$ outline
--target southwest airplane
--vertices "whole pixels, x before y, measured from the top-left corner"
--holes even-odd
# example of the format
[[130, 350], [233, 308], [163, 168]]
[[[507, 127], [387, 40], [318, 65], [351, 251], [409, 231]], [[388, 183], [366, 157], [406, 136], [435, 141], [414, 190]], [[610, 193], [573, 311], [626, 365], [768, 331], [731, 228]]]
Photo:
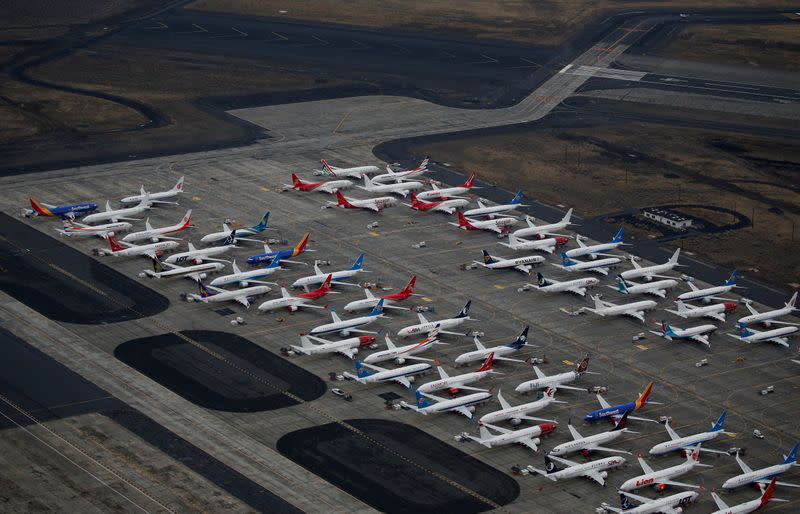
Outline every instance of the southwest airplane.
[[710, 492], [719, 510], [713, 512], [712, 514], [748, 514], [760, 509], [768, 504], [770, 500], [775, 501], [787, 501], [773, 498], [775, 486], [776, 478], [772, 478], [769, 484], [763, 493], [759, 498], [746, 502], [732, 506], [728, 506], [715, 492]]
[[371, 179], [375, 183], [381, 183], [394, 181], [397, 182], [408, 180], [422, 176], [430, 170], [426, 169], [430, 159], [427, 156], [416, 168], [408, 170], [395, 172], [391, 167], [387, 165], [386, 168], [387, 173], [375, 176]]
[[343, 320], [337, 315], [335, 311], [331, 310], [332, 322], [315, 327], [309, 333], [309, 335], [316, 336], [331, 333], [340, 333], [343, 337], [347, 337], [351, 333], [358, 333], [375, 334], [375, 332], [365, 331], [358, 328], [370, 324], [380, 318], [386, 317], [382, 315], [383, 307], [383, 303], [382, 299], [368, 315], [349, 319]]
[[538, 378], [519, 384], [514, 391], [521, 393], [529, 392], [540, 389], [553, 388], [560, 388], [586, 392], [587, 388], [583, 388], [565, 385], [578, 379], [585, 373], [596, 374], [592, 372], [588, 372], [589, 357], [587, 354], [576, 367], [575, 370], [549, 376], [545, 375], [536, 365], [532, 366], [534, 372]]
[[391, 207], [397, 204], [397, 199], [388, 196], [365, 199], [357, 199], [346, 197], [338, 190], [336, 193], [337, 203], [327, 202], [327, 205], [332, 205], [340, 208], [349, 209], [362, 209], [371, 210], [375, 212], [380, 212], [387, 207]]
[[518, 222], [517, 218], [507, 217], [498, 218], [482, 221], [466, 218], [462, 212], [458, 210], [458, 223], [450, 222], [448, 223], [463, 230], [471, 231], [480, 230], [487, 230], [496, 232], [500, 234], [504, 233], [508, 231], [508, 227], [512, 226]]
[[468, 206], [469, 202], [467, 199], [459, 198], [428, 202], [422, 201], [412, 192], [410, 195], [411, 203], [405, 205], [415, 210], [423, 212], [428, 211], [437, 211], [452, 215], [457, 208]]
[[[621, 503], [621, 508], [612, 507], [606, 503], [601, 504], [602, 508], [608, 511], [623, 514], [681, 514], [687, 506], [696, 500], [699, 495], [697, 492], [683, 492], [674, 494], [669, 496], [652, 499], [634, 494], [629, 492], [619, 491]], [[634, 507], [631, 503], [629, 499], [637, 500], [641, 504]]]
[[[362, 269], [365, 254], [361, 253], [349, 269], [326, 273], [321, 270], [315, 261], [314, 266], [315, 274], [313, 275], [300, 278], [294, 281], [291, 288], [303, 288], [308, 290], [308, 286], [323, 283], [329, 275], [332, 276], [332, 284], [349, 286], [354, 287], [361, 287], [357, 284], [353, 284], [342, 280], [351, 278], [360, 273], [365, 273], [369, 271]], [[382, 306], [384, 302], [380, 302]]]
[[[579, 477], [585, 477], [593, 480], [604, 487], [608, 473], [606, 470], [621, 466], [625, 463], [626, 459], [619, 456], [608, 457], [584, 463], [578, 463], [555, 456], [546, 455], [544, 455], [545, 470], [540, 470], [530, 465], [526, 468], [531, 472], [535, 472], [553, 481], [557, 481], [563, 479]], [[559, 468], [556, 463], [566, 466], [563, 470]]]
[[228, 301], [237, 301], [249, 309], [250, 303], [250, 298], [268, 293], [272, 289], [268, 286], [262, 285], [248, 287], [235, 290], [227, 290], [205, 285], [198, 279], [199, 294], [195, 294], [187, 295], [187, 299], [208, 303], [216, 303]]
[[29, 198], [32, 210], [24, 210], [24, 216], [36, 216], [51, 217], [56, 216], [67, 219], [71, 219], [90, 212], [97, 210], [97, 204], [93, 203], [87, 203], [59, 206], [39, 202], [34, 198]]
[[614, 441], [624, 433], [636, 433], [624, 427], [627, 420], [627, 413], [616, 423], [615, 427], [608, 431], [584, 437], [569, 423], [568, 427], [574, 440], [558, 445], [548, 452], [549, 455], [560, 456], [575, 452], [581, 452], [583, 456], [588, 457], [591, 451], [595, 451], [630, 454], [631, 452], [600, 446]]
[[482, 250], [483, 257], [483, 261], [473, 261], [474, 263], [489, 269], [500, 269], [511, 268], [526, 274], [530, 274], [533, 265], [540, 264], [546, 260], [541, 256], [527, 256], [508, 259], [493, 256], [485, 250]]
[[[541, 424], [517, 430], [512, 430], [488, 424], [481, 424], [479, 427], [480, 437], [471, 435], [467, 435], [468, 438], [488, 448], [516, 443], [521, 444], [538, 453], [538, 446], [541, 442], [540, 437], [551, 433], [557, 429], [557, 423], [541, 423]], [[493, 434], [490, 429], [499, 433]]]
[[690, 472], [696, 467], [714, 467], [709, 465], [699, 463], [700, 447], [699, 442], [694, 450], [686, 453], [686, 462], [657, 471], [653, 470], [640, 454], [637, 458], [644, 474], [632, 478], [626, 481], [620, 486], [620, 490], [625, 491], [634, 491], [647, 486], [656, 486], [657, 492], [663, 492], [667, 486], [671, 486], [684, 487], [697, 489], [701, 486], [671, 480]]
[[[417, 275], [413, 275], [405, 287], [400, 292], [381, 296], [380, 299], [384, 299], [384, 308], [404, 310], [408, 310], [408, 308], [400, 307], [394, 304], [405, 300], [412, 296], [422, 296], [413, 292]], [[343, 310], [350, 312], [374, 307], [380, 298], [374, 296], [370, 290], [365, 288], [364, 290], [366, 297], [365, 299], [355, 300], [345, 305]]]
[[503, 397], [499, 390], [497, 397], [502, 409], [485, 414], [480, 419], [480, 423], [487, 424], [494, 424], [501, 421], [510, 420], [511, 424], [515, 426], [521, 424], [522, 420], [552, 422], [556, 421], [529, 416], [528, 414], [542, 410], [553, 403], [566, 403], [555, 399], [556, 388], [549, 388], [545, 393], [541, 399], [515, 406], [510, 405]]
[[223, 231], [211, 233], [201, 237], [201, 242], [207, 244], [213, 243], [227, 239], [234, 233], [234, 241], [240, 240], [247, 241], [262, 242], [251, 238], [241, 237], [242, 235], [249, 236], [253, 236], [262, 232], [268, 228], [268, 223], [270, 212], [266, 211], [259, 223], [249, 228], [244, 228], [232, 229], [225, 223], [223, 223]]
[[687, 266], [678, 263], [678, 259], [680, 254], [680, 248], [678, 248], [666, 263], [643, 267], [637, 263], [633, 256], [630, 257], [631, 262], [635, 269], [623, 271], [620, 275], [623, 279], [628, 280], [642, 277], [647, 281], [651, 281], [654, 277], [665, 278], [670, 278], [672, 277], [659, 275], [661, 273], [672, 270], [676, 267], [683, 266]]
[[225, 242], [220, 246], [198, 249], [190, 242], [186, 243], [189, 251], [173, 254], [164, 261], [171, 264], [188, 261], [197, 263], [198, 264], [204, 261], [210, 261], [229, 262], [225, 260], [214, 258], [214, 256], [222, 254], [236, 247], [235, 242], [235, 230]]
[[259, 311], [266, 312], [271, 312], [278, 309], [287, 308], [291, 314], [301, 308], [325, 309], [327, 307], [314, 305], [309, 303], [324, 296], [329, 293], [332, 293], [330, 285], [332, 278], [330, 274], [317, 290], [300, 294], [293, 296], [289, 294], [285, 287], [281, 286], [281, 298], [266, 301], [259, 306]]
[[[290, 345], [292, 349], [302, 354], [309, 355], [339, 353], [353, 359], [361, 347], [367, 347], [373, 344], [376, 340], [375, 336], [368, 335], [364, 335], [337, 341], [331, 341], [313, 336], [301, 335], [301, 346]], [[319, 344], [312, 343], [312, 340], [318, 342]]]
[[[670, 427], [668, 420], [665, 424], [665, 428], [670, 436], [670, 440], [655, 445], [648, 451], [652, 455], [661, 455], [672, 451], [681, 450], [683, 451], [693, 449], [701, 443], [707, 442], [713, 440], [719, 435], [727, 432], [724, 431], [724, 425], [727, 415], [727, 411], [723, 411], [715, 423], [712, 423], [711, 429], [707, 431], [683, 437], [679, 436], [675, 430]], [[724, 452], [702, 448], [702, 451], [725, 454]]]
[[588, 288], [595, 287], [600, 281], [596, 278], [587, 278], [564, 281], [558, 281], [554, 279], [546, 279], [541, 273], [537, 273], [538, 284], [526, 284], [528, 286], [541, 291], [550, 292], [570, 292], [584, 297]]
[[615, 267], [622, 261], [616, 257], [610, 257], [588, 261], [578, 261], [570, 259], [565, 253], [561, 253], [562, 261], [562, 265], [551, 263], [555, 266], [569, 272], [584, 271], [592, 271], [607, 276], [610, 268]]
[[478, 350], [476, 350], [464, 353], [456, 357], [455, 364], [466, 364], [475, 361], [484, 361], [490, 354], [494, 354], [494, 359], [499, 360], [515, 362], [524, 362], [520, 360], [504, 357], [519, 351], [522, 347], [529, 346], [527, 342], [529, 326], [526, 326], [516, 339], [512, 342], [504, 345], [487, 348], [483, 346], [477, 336], [474, 337], [474, 342]]
[[699, 342], [710, 348], [709, 336], [704, 334], [713, 333], [718, 328], [712, 324], [701, 325], [684, 329], [675, 326], [671, 326], [668, 322], [662, 320], [660, 332], [651, 330], [650, 332], [671, 341], [675, 339], [687, 339]]
[[485, 391], [485, 389], [472, 387], [467, 385], [483, 379], [487, 377], [491, 374], [497, 373], [492, 370], [493, 360], [493, 354], [492, 353], [476, 371], [455, 376], [448, 376], [441, 366], [436, 366], [440, 375], [440, 379], [420, 385], [417, 390], [422, 393], [429, 393], [441, 390], [447, 389], [451, 395], [455, 395], [462, 390]]
[[115, 257], [124, 257], [144, 255], [156, 261], [162, 252], [174, 249], [179, 246], [179, 242], [175, 241], [166, 241], [142, 245], [135, 245], [118, 241], [112, 236], [105, 237], [110, 247], [110, 251], [103, 249], [98, 251], [103, 255], [111, 255]]
[[619, 293], [627, 295], [638, 294], [650, 294], [665, 299], [667, 290], [677, 285], [677, 280], [671, 279], [667, 279], [643, 283], [636, 283], [627, 281], [620, 276], [617, 276], [618, 284], [616, 288], [612, 285], [608, 285], [609, 288], [616, 289]]
[[[483, 403], [491, 399], [492, 393], [483, 391], [451, 399], [446, 399], [422, 392], [418, 390], [415, 393], [417, 401], [416, 406], [406, 404], [404, 405], [410, 409], [421, 414], [426, 415], [433, 413], [453, 411], [472, 419], [475, 405]], [[429, 399], [435, 400], [435, 403], [430, 402]]]
[[473, 189], [478, 189], [473, 184], [476, 177], [476, 173], [471, 173], [468, 179], [460, 186], [445, 188], [439, 188], [435, 183], [431, 183], [432, 189], [428, 191], [423, 191], [416, 194], [417, 198], [424, 201], [435, 199], [440, 199], [442, 200], [459, 196], [468, 193]]
[[[290, 258], [295, 257], [303, 253], [306, 249], [310, 237], [310, 233], [306, 233], [298, 244], [294, 247], [290, 249], [278, 250], [272, 250], [266, 242], [263, 247], [264, 253], [254, 255], [247, 258], [246, 263], [252, 266], [271, 263], [276, 258], [280, 258], [281, 263], [302, 264], [307, 264], [297, 261], [291, 261]], [[235, 236], [236, 230], [231, 234]]]
[[166, 236], [166, 234], [176, 233], [187, 229], [191, 226], [190, 221], [192, 211], [190, 208], [179, 223], [173, 225], [157, 228], [152, 228], [148, 218], [145, 223], [145, 230], [129, 233], [121, 241], [128, 242], [134, 242], [144, 240], [149, 240], [153, 243], [163, 239], [180, 240], [177, 238]]
[[260, 284], [275, 285], [275, 282], [265, 282], [261, 280], [280, 270], [285, 269], [280, 267], [280, 257], [276, 257], [269, 265], [270, 266], [248, 271], [241, 271], [234, 258], [232, 265], [233, 273], [218, 277], [211, 281], [210, 285], [217, 287], [221, 287], [232, 284], [236, 284], [240, 287], [246, 287], [250, 284]]
[[623, 242], [622, 239], [624, 236], [624, 227], [621, 227], [612, 239], [608, 243], [604, 243], [592, 245], [587, 245], [583, 243], [583, 237], [579, 235], [576, 236], [576, 241], [579, 247], [566, 251], [565, 254], [571, 258], [575, 258], [587, 255], [592, 259], [596, 259], [598, 256], [607, 255], [605, 252], [616, 249], [620, 246], [629, 244]]
[[[647, 404], [654, 385], [651, 381], [645, 389], [634, 402], [612, 406], [598, 393], [597, 398], [602, 408], [592, 411], [584, 417], [584, 421], [591, 422], [611, 418], [615, 420], [620, 419], [624, 414], [637, 411]], [[656, 421], [649, 419], [632, 416], [629, 414], [628, 419], [644, 421]], [[648, 402], [654, 404], [655, 402]]]
[[745, 326], [740, 326], [740, 335], [728, 334], [730, 336], [746, 343], [759, 342], [773, 342], [787, 348], [789, 347], [788, 338], [799, 331], [800, 327], [796, 326], [789, 326], [771, 329], [764, 331], [758, 331], [749, 329]]
[[598, 294], [590, 297], [594, 300], [595, 307], [582, 307], [580, 310], [594, 313], [603, 317], [608, 316], [624, 315], [632, 317], [644, 322], [644, 311], [654, 309], [657, 305], [655, 301], [649, 300], [644, 300], [620, 305], [601, 300]]
[[559, 236], [563, 238], [563, 234], [557, 233], [555, 232], [564, 229], [570, 225], [575, 225], [570, 221], [573, 211], [571, 207], [563, 218], [559, 222], [538, 226], [534, 224], [534, 217], [526, 216], [527, 228], [522, 228], [514, 231], [513, 235], [519, 238], [522, 238], [532, 236], [541, 237], [545, 235]]
[[110, 202], [107, 201], [104, 211], [88, 215], [82, 219], [83, 222], [89, 224], [97, 222], [108, 221], [116, 222], [121, 220], [132, 221], [140, 221], [140, 218], [131, 218], [130, 216], [138, 215], [151, 208], [152, 201], [150, 199], [148, 194], [139, 204], [133, 207], [124, 208], [115, 210], [111, 208]]
[[739, 287], [736, 285], [737, 275], [737, 270], [734, 270], [728, 279], [722, 285], [708, 288], [701, 289], [694, 285], [692, 281], [687, 281], [691, 291], [680, 294], [676, 299], [683, 301], [701, 300], [705, 303], [709, 303], [713, 300], [730, 301], [732, 299], [717, 296], [717, 295], [729, 292], [733, 289]]
[[499, 213], [503, 213], [514, 210], [521, 207], [526, 207], [527, 205], [521, 203], [523, 194], [520, 189], [513, 197], [508, 204], [503, 204], [491, 206], [486, 206], [482, 201], [478, 200], [477, 203], [479, 207], [465, 211], [464, 215], [468, 217], [483, 216], [488, 216], [493, 217]]
[[760, 313], [748, 303], [744, 303], [752, 315], [750, 315], [740, 318], [737, 323], [739, 325], [746, 325], [757, 322], [763, 322], [765, 327], [769, 327], [771, 323], [781, 323], [773, 320], [779, 317], [789, 315], [798, 310], [795, 306], [797, 300], [798, 294], [796, 291], [787, 303], [786, 301], [784, 308], [768, 311]]
[[359, 178], [363, 175], [372, 173], [376, 173], [380, 171], [377, 166], [363, 166], [347, 168], [340, 168], [329, 165], [325, 159], [321, 159], [321, 163], [323, 167], [321, 170], [316, 170], [312, 173], [316, 176], [345, 177]]
[[394, 369], [390, 369], [382, 368], [378, 366], [365, 364], [356, 359], [355, 364], [356, 375], [346, 372], [343, 375], [356, 381], [363, 384], [384, 382], [389, 381], [395, 381], [410, 389], [413, 375], [424, 373], [430, 369], [431, 365], [427, 363], [418, 363], [409, 365]]
[[685, 304], [682, 301], [676, 300], [677, 310], [665, 309], [665, 311], [672, 313], [686, 319], [695, 318], [707, 317], [725, 322], [725, 313], [735, 310], [737, 306], [737, 302], [728, 302], [697, 307], [691, 305]]
[[365, 364], [375, 364], [386, 361], [392, 360], [396, 363], [402, 365], [407, 359], [425, 361], [432, 360], [413, 356], [427, 350], [435, 344], [446, 344], [437, 342], [437, 336], [438, 332], [435, 328], [426, 338], [418, 343], [397, 347], [391, 340], [388, 335], [385, 335], [387, 349], [373, 353], [362, 360]]
[[557, 246], [562, 246], [567, 244], [568, 238], [564, 236], [553, 237], [541, 239], [531, 240], [523, 239], [516, 236], [513, 233], [508, 235], [508, 243], [502, 242], [498, 243], [514, 250], [531, 250], [542, 251], [551, 254], [553, 254]]
[[[756, 483], [763, 492], [766, 484], [775, 477], [790, 470], [792, 466], [797, 466], [797, 453], [800, 446], [798, 442], [792, 449], [781, 464], [772, 465], [758, 470], [753, 470], [742, 460], [737, 452], [735, 458], [743, 473], [729, 479], [722, 484], [722, 489], [733, 489], [745, 485]], [[778, 481], [774, 484], [781, 486], [798, 488], [800, 485]]]
[[371, 179], [366, 175], [363, 176], [364, 185], [356, 187], [371, 193], [383, 193], [398, 194], [404, 197], [408, 196], [410, 192], [422, 189], [425, 185], [421, 182], [415, 181], [404, 181], [393, 183], [388, 183], [384, 184], [378, 183], [373, 183]]
[[66, 220], [62, 229], [54, 229], [63, 236], [68, 237], [83, 237], [98, 236], [104, 238], [108, 236], [114, 236], [116, 233], [128, 231], [132, 228], [132, 224], [128, 222], [120, 222], [91, 226]]
[[157, 265], [154, 260], [155, 267], [159, 265], [168, 268], [166, 271], [144, 270], [143, 273], [150, 277], [159, 279], [177, 277], [184, 277], [189, 278], [195, 281], [206, 279], [208, 273], [218, 272], [224, 268], [224, 263], [205, 263], [183, 267], [171, 264], [158, 262]]
[[176, 202], [166, 202], [161, 200], [168, 198], [173, 198], [184, 192], [183, 189], [184, 177], [181, 177], [172, 189], [160, 192], [148, 193], [145, 191], [144, 186], [141, 187], [140, 194], [123, 198], [120, 203], [127, 204], [131, 204], [139, 202], [148, 197], [154, 203], [176, 204]]
[[412, 335], [424, 333], [430, 333], [434, 328], [438, 328], [440, 334], [445, 334], [463, 336], [465, 334], [448, 331], [448, 329], [457, 327], [467, 321], [478, 321], [470, 318], [468, 314], [471, 303], [470, 299], [455, 317], [434, 321], [429, 321], [424, 317], [422, 313], [417, 313], [420, 323], [405, 327], [398, 332], [398, 336], [405, 338]]
[[284, 186], [289, 189], [303, 192], [316, 191], [333, 194], [341, 190], [351, 188], [353, 185], [352, 181], [348, 180], [335, 180], [320, 182], [306, 182], [299, 179], [295, 173], [291, 174], [292, 185], [285, 184]]

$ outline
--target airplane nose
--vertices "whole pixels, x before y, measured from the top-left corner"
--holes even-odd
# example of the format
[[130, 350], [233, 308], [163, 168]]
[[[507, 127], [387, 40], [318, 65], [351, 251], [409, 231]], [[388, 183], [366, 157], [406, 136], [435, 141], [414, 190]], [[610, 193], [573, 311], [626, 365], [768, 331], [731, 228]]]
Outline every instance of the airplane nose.
[[725, 311], [728, 312], [734, 311], [737, 307], [737, 303], [735, 302], [726, 302], [724, 303], [725, 309]]

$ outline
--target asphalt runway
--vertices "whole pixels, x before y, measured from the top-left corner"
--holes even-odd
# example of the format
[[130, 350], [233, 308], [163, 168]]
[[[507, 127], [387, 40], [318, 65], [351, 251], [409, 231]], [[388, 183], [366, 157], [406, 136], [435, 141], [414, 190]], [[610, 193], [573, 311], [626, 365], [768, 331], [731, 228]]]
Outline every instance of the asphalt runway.
[[190, 401], [205, 408], [233, 412], [256, 412], [278, 409], [298, 404], [294, 396], [303, 401], [311, 401], [325, 393], [326, 387], [322, 380], [290, 362], [264, 350], [259, 346], [235, 334], [210, 331], [183, 331], [179, 334], [167, 334], [128, 341], [118, 346], [113, 353], [117, 358]]
[[[399, 513], [481, 512], [506, 505], [519, 495], [519, 486], [513, 479], [476, 459], [418, 429], [402, 423], [371, 419], [344, 420], [344, 424], [326, 424], [289, 433], [276, 442], [281, 453], [352, 494], [382, 512]], [[470, 488], [471, 494], [450, 485], [446, 481], [451, 481]], [[355, 436], [352, 429], [366, 433], [367, 437]]]

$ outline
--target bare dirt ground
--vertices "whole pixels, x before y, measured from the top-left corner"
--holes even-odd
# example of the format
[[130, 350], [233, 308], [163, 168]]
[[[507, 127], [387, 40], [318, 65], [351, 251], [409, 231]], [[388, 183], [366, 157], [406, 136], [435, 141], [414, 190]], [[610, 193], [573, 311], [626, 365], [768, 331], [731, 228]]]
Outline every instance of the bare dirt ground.
[[[683, 242], [684, 248], [720, 265], [759, 268], [758, 275], [775, 283], [785, 284], [798, 281], [797, 271], [800, 267], [800, 197], [795, 178], [800, 170], [800, 145], [790, 140], [770, 140], [752, 136], [639, 123], [622, 126], [613, 125], [581, 129], [562, 129], [550, 132], [534, 131], [470, 138], [459, 141], [428, 144], [415, 149], [415, 153], [431, 155], [436, 161], [448, 163], [460, 169], [476, 171], [480, 178], [505, 185], [510, 189], [523, 188], [531, 196], [547, 203], [574, 206], [582, 216], [601, 216], [633, 208], [671, 204], [691, 204], [712, 205], [731, 209], [753, 218], [754, 227], [721, 234], [689, 238]], [[718, 214], [709, 214], [708, 221], [724, 221]]]
[[768, 68], [790, 71], [800, 71], [800, 25], [796, 24], [776, 25], [767, 24], [763, 25], [687, 25], [670, 44], [655, 53], [660, 56], [700, 61]]
[[[557, 45], [565, 41], [593, 17], [645, 8], [664, 8], [664, 2], [640, 0], [625, 1], [555, 0], [533, 2], [522, 0], [501, 0], [494, 2], [479, 0], [463, 0], [455, 3], [449, 0], [408, 1], [392, 0], [377, 2], [370, 0], [316, 0], [290, 3], [276, 0], [195, 0], [188, 8], [209, 11], [265, 16], [307, 21], [336, 23], [375, 28], [398, 30], [411, 30], [517, 42], [526, 44]], [[743, 7], [758, 7], [764, 4], [756, 0], [714, 0], [703, 3], [704, 8]], [[670, 3], [670, 7], [696, 7], [696, 3], [680, 1]], [[792, 6], [791, 2], [777, 1], [770, 4]]]

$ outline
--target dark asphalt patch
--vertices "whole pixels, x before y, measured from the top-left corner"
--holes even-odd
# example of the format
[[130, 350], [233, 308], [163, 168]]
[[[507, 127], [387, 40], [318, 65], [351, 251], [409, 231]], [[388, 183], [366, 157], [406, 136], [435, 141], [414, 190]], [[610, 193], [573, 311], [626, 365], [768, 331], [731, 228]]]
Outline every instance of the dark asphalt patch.
[[212, 331], [184, 331], [180, 333], [203, 346], [208, 352], [175, 334], [166, 334], [127, 341], [117, 347], [114, 353], [118, 359], [188, 400], [205, 408], [233, 412], [257, 412], [277, 409], [297, 404], [285, 391], [305, 401], [313, 400], [325, 394], [326, 386], [321, 379], [286, 360], [237, 335]]
[[[0, 289], [41, 314], [56, 321], [83, 324], [105, 324], [141, 318], [162, 312], [169, 306], [169, 300], [162, 295], [113, 269], [8, 215], [0, 212]], [[32, 223], [42, 223], [49, 227], [59, 227], [58, 221], [34, 219]]]
[[519, 485], [513, 478], [418, 429], [398, 422], [373, 419], [359, 419], [344, 421], [368, 436], [362, 436], [339, 424], [333, 423], [300, 430], [285, 435], [277, 441], [278, 452], [378, 510], [391, 513], [435, 513], [450, 512], [469, 513], [489, 510], [493, 507], [429, 472], [432, 471], [502, 506], [512, 502], [519, 494]]

